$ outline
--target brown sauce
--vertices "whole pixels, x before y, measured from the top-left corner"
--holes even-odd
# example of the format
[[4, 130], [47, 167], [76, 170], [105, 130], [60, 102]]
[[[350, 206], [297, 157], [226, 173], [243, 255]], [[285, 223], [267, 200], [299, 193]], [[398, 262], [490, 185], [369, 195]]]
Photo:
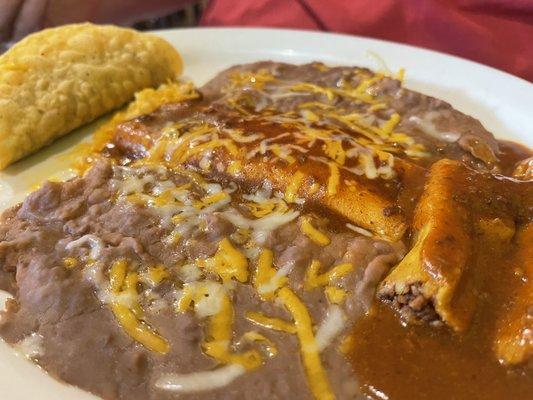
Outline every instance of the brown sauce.
[[363, 390], [370, 398], [381, 399], [430, 399], [434, 400], [465, 399], [527, 399], [533, 397], [533, 377], [519, 368], [511, 370], [501, 365], [494, 359], [482, 329], [474, 329], [465, 338], [455, 334], [444, 328], [436, 329], [425, 325], [404, 327], [397, 316], [385, 305], [378, 305], [375, 313], [361, 320], [354, 329], [354, 347], [351, 354], [353, 365]]
[[510, 175], [513, 171], [516, 164], [518, 162], [532, 156], [532, 151], [524, 145], [515, 142], [509, 141], [499, 141], [500, 154], [499, 155], [500, 163], [503, 175]]
[[[505, 365], [497, 358], [494, 349], [498, 328], [514, 311], [520, 302], [527, 303], [528, 278], [521, 269], [531, 270], [531, 251], [522, 242], [520, 249], [514, 240], [506, 244], [488, 242], [483, 236], [473, 233], [471, 237], [472, 243], [471, 267], [467, 272], [474, 283], [476, 302], [475, 312], [469, 327], [465, 332], [457, 333], [444, 326], [434, 327], [424, 323], [407, 325], [388, 305], [377, 303], [373, 311], [358, 322], [353, 330], [353, 346], [349, 355], [364, 393], [375, 399], [533, 399], [533, 370], [531, 360], [513, 366]], [[468, 193], [467, 200], [475, 218], [497, 217], [514, 219], [517, 231], [533, 220], [531, 209], [533, 204], [532, 183], [500, 179], [469, 179], [458, 183], [458, 192]], [[510, 142], [502, 142], [502, 171], [511, 172], [516, 162], [531, 155], [531, 151], [524, 147]]]

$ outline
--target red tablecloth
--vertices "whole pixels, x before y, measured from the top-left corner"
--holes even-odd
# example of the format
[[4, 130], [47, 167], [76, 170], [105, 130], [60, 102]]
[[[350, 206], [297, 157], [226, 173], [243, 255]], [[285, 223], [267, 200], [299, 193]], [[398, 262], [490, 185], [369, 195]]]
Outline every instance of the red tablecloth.
[[287, 27], [347, 33], [396, 41], [433, 49], [460, 56], [504, 70], [533, 82], [533, 0], [212, 0], [202, 18], [201, 24], [205, 26], [236, 26]]

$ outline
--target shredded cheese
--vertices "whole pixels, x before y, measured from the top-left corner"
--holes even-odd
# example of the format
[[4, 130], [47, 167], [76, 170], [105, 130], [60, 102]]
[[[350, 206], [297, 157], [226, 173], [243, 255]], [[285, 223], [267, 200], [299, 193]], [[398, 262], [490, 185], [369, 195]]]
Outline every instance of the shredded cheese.
[[239, 174], [242, 170], [243, 169], [241, 161], [237, 160], [233, 160], [235, 161], [231, 161], [226, 170], [231, 175], [235, 176]]
[[252, 370], [258, 368], [262, 363], [262, 358], [260, 353], [256, 350], [251, 350], [241, 353], [234, 353], [231, 348], [231, 344], [233, 339], [233, 325], [234, 313], [232, 303], [230, 298], [223, 286], [215, 282], [205, 281], [203, 282], [191, 283], [184, 285], [183, 292], [177, 303], [177, 311], [184, 312], [189, 310], [194, 302], [194, 308], [199, 317], [208, 317], [209, 321], [202, 347], [206, 355], [212, 357], [222, 364], [238, 364], [248, 370]]
[[401, 68], [397, 71], [396, 75], [396, 79], [400, 81], [401, 82], [403, 82], [405, 78], [405, 68]]
[[225, 238], [220, 241], [217, 251], [213, 257], [202, 262], [200, 260], [198, 265], [206, 267], [214, 272], [226, 283], [234, 279], [238, 280], [240, 282], [246, 282], [248, 279], [248, 263], [246, 257], [238, 250], [234, 247], [228, 238]]
[[267, 69], [261, 69], [255, 72], [249, 71], [235, 73], [230, 76], [230, 90], [236, 87], [249, 86], [253, 87], [257, 89], [263, 89], [264, 85], [269, 82], [275, 81], [274, 77]]
[[201, 200], [204, 205], [207, 205], [220, 202], [222, 201], [229, 200], [229, 195], [222, 191], [217, 193], [216, 193], [203, 197]]
[[355, 91], [359, 93], [363, 93], [367, 91], [371, 86], [377, 83], [383, 79], [383, 74], [381, 73], [376, 73], [373, 77], [364, 79], [360, 82]]
[[307, 270], [306, 273], [304, 286], [306, 290], [310, 290], [317, 287], [321, 286], [325, 286], [331, 283], [337, 279], [346, 275], [354, 269], [353, 264], [349, 263], [340, 264], [332, 268], [328, 271], [322, 274], [318, 274], [321, 267], [321, 263], [317, 260], [313, 260]]
[[269, 358], [271, 358], [277, 355], [278, 351], [274, 343], [263, 335], [255, 331], [248, 331], [243, 335], [242, 340], [250, 342], [257, 342], [262, 344]]
[[170, 350], [170, 346], [168, 342], [151, 328], [143, 321], [138, 320], [134, 313], [129, 309], [127, 307], [120, 304], [112, 304], [111, 308], [119, 324], [121, 325], [128, 335], [141, 344], [151, 350], [161, 354], [166, 354]]
[[329, 162], [328, 164], [330, 171], [330, 175], [328, 179], [327, 192], [329, 196], [332, 196], [336, 194], [340, 178], [340, 175], [338, 165], [334, 162]]
[[214, 390], [227, 386], [237, 378], [246, 372], [245, 368], [238, 364], [231, 364], [209, 371], [194, 372], [187, 374], [167, 374], [162, 376], [156, 381], [155, 386], [161, 389], [171, 391], [178, 393], [191, 393]]
[[230, 209], [222, 213], [226, 219], [239, 228], [247, 229], [251, 229], [255, 231], [272, 231], [300, 216], [298, 211], [291, 211], [283, 213], [274, 212], [262, 218], [255, 220], [248, 219], [243, 216], [234, 209]]
[[354, 225], [350, 223], [346, 223], [346, 227], [355, 232], [367, 237], [371, 237], [373, 236], [371, 232], [365, 229]]
[[[124, 259], [119, 259], [113, 263], [109, 271], [110, 289], [114, 295], [111, 302], [110, 307], [118, 322], [129, 336], [149, 349], [162, 354], [168, 353], [170, 347], [167, 341], [156, 332], [145, 322], [139, 319], [143, 317], [143, 311], [136, 299], [138, 295], [137, 291], [138, 275], [136, 272], [127, 272], [128, 262]], [[122, 300], [125, 296], [133, 300], [130, 305], [123, 304]]]
[[290, 88], [292, 92], [293, 91], [299, 92], [301, 91], [306, 92], [310, 92], [325, 95], [329, 101], [333, 100], [336, 97], [334, 92], [331, 88], [323, 87], [311, 83], [303, 82], [294, 85]]
[[309, 217], [303, 217], [300, 224], [301, 231], [315, 243], [321, 246], [326, 246], [331, 242], [328, 236], [314, 227], [311, 223]]
[[290, 322], [277, 318], [272, 317], [268, 317], [258, 312], [246, 312], [246, 319], [255, 324], [264, 328], [270, 329], [283, 332], [290, 333], [296, 333], [296, 328], [294, 324]]
[[287, 283], [288, 279], [286, 276], [278, 276], [277, 271], [273, 266], [273, 252], [268, 249], [263, 249], [260, 253], [254, 278], [254, 286], [262, 298], [267, 299], [272, 299], [276, 290]]
[[288, 209], [287, 205], [283, 199], [275, 198], [270, 199], [266, 199], [259, 202], [250, 202], [245, 204], [250, 210], [253, 215], [258, 218], [262, 218], [274, 212], [281, 213], [285, 213]]
[[324, 151], [327, 156], [340, 165], [344, 165], [346, 158], [346, 153], [343, 148], [342, 144], [342, 140], [326, 140], [323, 146]]
[[397, 113], [393, 113], [390, 118], [390, 119], [385, 122], [382, 126], [381, 128], [384, 133], [388, 135], [389, 134], [391, 134], [400, 121], [400, 115]]
[[321, 400], [334, 400], [334, 395], [329, 384], [326, 372], [321, 362], [317, 342], [313, 332], [312, 320], [307, 309], [303, 303], [293, 291], [287, 287], [283, 287], [278, 292], [278, 297], [285, 307], [291, 314], [294, 320], [297, 335], [300, 342], [300, 347], [308, 381], [311, 391], [316, 399]]
[[96, 236], [92, 234], [88, 234], [81, 237], [80, 238], [69, 243], [64, 248], [69, 251], [77, 247], [82, 247], [88, 244], [90, 248], [89, 255], [90, 260], [97, 260], [99, 257], [104, 247], [104, 244], [101, 239]]
[[282, 147], [278, 144], [274, 144], [270, 146], [270, 150], [278, 157], [284, 160], [289, 164], [292, 164], [296, 162], [296, 159], [292, 156], [290, 154], [290, 148], [286, 147]]
[[148, 281], [151, 286], [156, 286], [160, 284], [163, 280], [167, 279], [171, 276], [170, 275], [168, 271], [164, 265], [159, 265], [148, 268], [147, 274], [145, 274], [144, 278]]
[[334, 304], [341, 304], [345, 299], [347, 295], [346, 291], [340, 288], [333, 286], [327, 286], [324, 290], [329, 303]]
[[240, 354], [234, 353], [230, 350], [230, 345], [232, 341], [233, 333], [233, 307], [229, 297], [226, 293], [221, 299], [220, 310], [217, 314], [211, 317], [209, 323], [206, 335], [206, 339], [202, 344], [205, 353], [223, 364], [238, 364], [249, 370], [257, 369], [262, 363], [262, 358], [257, 350], [250, 350]]
[[225, 295], [225, 289], [220, 283], [208, 280], [204, 281], [196, 282], [195, 281], [187, 283], [183, 286], [183, 290], [179, 294], [176, 304], [176, 310], [179, 312], [185, 312], [191, 308], [194, 304], [194, 310], [197, 316], [201, 318], [211, 317], [219, 313], [221, 309], [222, 300]]
[[126, 276], [127, 268], [127, 261], [124, 259], [119, 259], [112, 264], [109, 275], [110, 281], [110, 286], [113, 293], [118, 294], [122, 289], [123, 284]]
[[322, 351], [328, 347], [337, 336], [341, 333], [344, 328], [345, 324], [345, 318], [344, 314], [342, 310], [339, 306], [331, 305], [327, 311], [326, 316], [317, 330], [315, 335], [317, 346], [319, 351]]
[[297, 171], [293, 176], [285, 191], [285, 200], [289, 203], [293, 203], [295, 202], [297, 198], [298, 192], [302, 184], [305, 177], [305, 176], [301, 171]]

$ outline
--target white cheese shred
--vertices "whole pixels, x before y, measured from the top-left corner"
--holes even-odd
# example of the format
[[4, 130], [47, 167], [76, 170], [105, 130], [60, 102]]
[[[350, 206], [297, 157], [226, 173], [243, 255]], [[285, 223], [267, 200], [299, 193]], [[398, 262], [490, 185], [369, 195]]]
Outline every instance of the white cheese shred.
[[189, 393], [213, 390], [227, 386], [240, 376], [247, 372], [243, 366], [236, 364], [230, 364], [211, 371], [205, 371], [186, 374], [170, 374], [164, 375], [157, 380], [155, 386], [160, 389], [181, 393]]
[[90, 247], [89, 257], [93, 260], [98, 259], [104, 246], [104, 244], [101, 239], [96, 236], [91, 234], [88, 234], [81, 237], [80, 238], [69, 243], [64, 248], [69, 251], [77, 247], [81, 247], [87, 245]]
[[372, 237], [372, 233], [369, 231], [365, 229], [354, 225], [349, 223], [346, 223], [346, 227], [355, 232], [367, 237]]
[[332, 305], [328, 310], [326, 315], [324, 319], [318, 329], [315, 336], [317, 346], [319, 351], [325, 350], [341, 332], [344, 328], [345, 324], [345, 317], [343, 312], [339, 306]]

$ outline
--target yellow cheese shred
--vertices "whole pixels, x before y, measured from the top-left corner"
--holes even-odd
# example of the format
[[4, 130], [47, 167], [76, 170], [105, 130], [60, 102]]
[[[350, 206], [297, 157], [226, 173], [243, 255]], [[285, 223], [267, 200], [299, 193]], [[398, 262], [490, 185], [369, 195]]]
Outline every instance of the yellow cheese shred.
[[332, 105], [319, 102], [315, 102], [306, 102], [298, 105], [299, 108], [313, 108], [311, 107], [322, 109], [328, 109], [333, 107]]
[[119, 259], [114, 262], [111, 267], [109, 274], [110, 282], [110, 286], [113, 293], [117, 294], [121, 291], [124, 280], [126, 276], [127, 268], [127, 261], [124, 259]]
[[145, 322], [138, 320], [134, 313], [124, 305], [114, 303], [110, 305], [116, 319], [129, 336], [149, 349], [162, 354], [166, 354], [170, 349], [169, 343], [162, 337], [151, 329]]
[[346, 158], [346, 153], [343, 148], [341, 140], [326, 140], [323, 146], [323, 149], [326, 155], [340, 165], [344, 165]]
[[294, 320], [297, 335], [300, 342], [300, 348], [306, 372], [308, 383], [315, 399], [322, 400], [333, 400], [334, 396], [329, 383], [326, 372], [322, 364], [313, 331], [312, 321], [308, 311], [304, 304], [292, 290], [287, 287], [283, 287], [278, 292], [278, 297], [285, 307], [291, 314]]
[[277, 355], [278, 351], [274, 343], [266, 337], [260, 333], [255, 331], [250, 331], [245, 333], [242, 337], [242, 339], [251, 342], [257, 342], [262, 344], [269, 358], [271, 358]]
[[219, 243], [217, 251], [213, 257], [205, 260], [199, 260], [198, 265], [214, 272], [221, 278], [224, 283], [229, 282], [233, 278], [240, 282], [246, 282], [249, 276], [248, 269], [248, 263], [246, 257], [238, 250], [234, 247], [228, 238], [224, 238]]
[[314, 227], [311, 223], [309, 217], [304, 217], [301, 221], [300, 227], [302, 232], [314, 242], [321, 246], [326, 246], [331, 242], [328, 236]]
[[219, 244], [219, 249], [215, 255], [215, 259], [217, 268], [217, 272], [223, 280], [229, 281], [233, 277], [241, 282], [246, 282], [248, 279], [248, 265], [246, 257], [232, 245], [228, 238], [224, 238]]
[[246, 313], [246, 319], [255, 324], [264, 328], [270, 329], [283, 332], [290, 333], [296, 333], [296, 328], [294, 324], [284, 320], [277, 318], [272, 317], [268, 317], [258, 312], [253, 312], [251, 311]]
[[337, 192], [338, 185], [340, 180], [340, 174], [338, 166], [335, 162], [329, 162], [328, 164], [330, 171], [330, 175], [328, 179], [327, 192], [329, 196], [334, 196]]
[[273, 298], [275, 291], [280, 287], [286, 284], [288, 280], [287, 276], [276, 277], [277, 270], [273, 266], [273, 252], [268, 249], [263, 249], [260, 254], [258, 259], [257, 268], [254, 277], [253, 283], [261, 298], [265, 299], [269, 299]]
[[401, 68], [397, 71], [396, 75], [396, 79], [403, 83], [403, 82], [405, 78], [405, 68]]
[[[222, 364], [238, 364], [249, 370], [257, 369], [262, 363], [262, 358], [260, 353], [256, 350], [251, 350], [240, 354], [232, 352], [231, 345], [233, 338], [233, 329], [234, 313], [232, 303], [228, 294], [223, 292], [218, 299], [218, 309], [216, 314], [209, 316], [204, 340], [202, 347], [206, 355], [212, 357]], [[176, 308], [178, 312], [185, 312], [191, 308], [195, 302], [199, 302], [208, 292], [206, 286], [202, 285], [194, 286], [189, 285], [184, 287], [184, 291], [182, 296], [178, 300]]]
[[222, 191], [217, 193], [206, 196], [201, 199], [203, 204], [206, 205], [212, 204], [226, 199], [230, 196], [225, 192]]
[[180, 156], [177, 160], [176, 160], [178, 164], [182, 164], [193, 156], [218, 147], [224, 147], [227, 149], [231, 156], [236, 157], [238, 154], [238, 150], [236, 146], [231, 139], [215, 139], [195, 146], [191, 148], [186, 149]]
[[[169, 235], [166, 240], [167, 243], [172, 245], [173, 244], [177, 244], [181, 238], [182, 236], [182, 234], [180, 232], [176, 231], [172, 231]], [[172, 220], [175, 224], [176, 223], [176, 219], [175, 221], [173, 216]]]
[[167, 269], [162, 265], [158, 265], [156, 266], [150, 267], [147, 272], [146, 277], [150, 282], [152, 286], [155, 286], [159, 284], [164, 280], [169, 278], [170, 275]]
[[309, 290], [321, 286], [325, 286], [337, 279], [344, 276], [353, 270], [354, 268], [353, 264], [349, 263], [343, 263], [336, 266], [332, 268], [328, 271], [322, 274], [318, 274], [321, 267], [321, 263], [317, 260], [313, 260], [307, 270], [306, 273], [304, 286], [306, 290]]
[[[206, 137], [210, 134], [215, 131], [214, 127], [207, 124], [202, 124], [191, 127], [178, 139], [171, 137], [170, 139], [165, 136], [159, 139], [154, 150], [150, 152], [149, 160], [154, 161], [159, 161], [166, 159], [175, 163], [180, 161], [191, 147], [193, 141]], [[172, 151], [167, 152], [168, 148]]]
[[373, 112], [381, 110], [386, 109], [388, 108], [386, 104], [382, 103], [376, 103], [368, 108], [368, 111]]
[[273, 212], [284, 213], [288, 210], [287, 204], [282, 199], [274, 198], [260, 202], [262, 203], [252, 202], [246, 203], [246, 205], [250, 210], [250, 211], [255, 217], [260, 218], [265, 217]]
[[274, 77], [267, 69], [261, 69], [255, 72], [249, 71], [235, 73], [230, 76], [230, 81], [231, 83], [229, 88], [232, 88], [246, 86], [250, 86], [254, 87], [258, 89], [262, 89], [266, 83], [270, 82], [275, 81]]
[[[136, 300], [130, 309], [127, 306], [114, 301], [110, 305], [112, 311], [115, 317], [126, 333], [135, 340], [151, 350], [165, 355], [170, 349], [169, 343], [152, 329], [149, 325], [140, 319], [143, 313], [142, 309]], [[114, 294], [118, 295], [123, 294], [128, 294], [133, 298], [137, 298], [137, 294], [138, 274], [134, 272], [127, 273], [128, 262], [123, 259], [119, 259], [112, 264], [109, 274], [110, 280], [110, 288]]]
[[285, 152], [279, 144], [274, 144], [270, 146], [270, 150], [278, 157], [284, 160], [289, 164], [292, 164], [296, 162], [296, 159], [292, 156], [286, 150]]
[[[301, 114], [304, 118], [305, 119], [310, 122], [317, 122], [320, 120], [319, 116], [312, 111], [304, 107], [301, 111]], [[302, 108], [302, 106], [299, 107]]]
[[384, 75], [381, 73], [376, 73], [373, 77], [367, 78], [362, 80], [359, 84], [355, 90], [359, 93], [364, 93], [369, 88], [383, 79]]
[[174, 195], [174, 191], [172, 190], [166, 190], [157, 196], [153, 201], [153, 203], [158, 206], [163, 206], [165, 205], [179, 203], [176, 199]]
[[231, 161], [227, 168], [227, 172], [232, 175], [235, 176], [239, 174], [242, 170], [242, 165], [241, 161], [238, 160], [234, 161]]
[[[138, 295], [137, 291], [138, 279], [138, 274], [135, 272], [129, 272], [124, 279], [123, 287], [121, 293], [129, 294], [130, 297], [137, 299]], [[144, 312], [141, 307], [137, 300], [134, 300], [130, 306], [131, 311], [139, 318], [143, 318]]]
[[330, 303], [333, 304], [341, 304], [344, 300], [347, 294], [346, 291], [340, 288], [333, 286], [327, 286], [324, 290], [327, 298]]
[[394, 129], [398, 124], [399, 123], [401, 118], [399, 114], [397, 113], [393, 113], [389, 119], [382, 125], [381, 129], [384, 133], [388, 135], [392, 133]]
[[249, 370], [257, 369], [262, 363], [262, 358], [260, 354], [257, 350], [250, 350], [241, 354], [233, 353], [230, 348], [233, 337], [233, 308], [229, 296], [225, 294], [221, 297], [220, 312], [211, 317], [209, 323], [206, 334], [206, 339], [202, 345], [205, 353], [214, 358], [221, 363], [226, 364], [239, 364]]
[[291, 91], [302, 92], [309, 92], [326, 95], [326, 96], [330, 101], [334, 99], [335, 95], [334, 91], [330, 88], [326, 87], [322, 87], [317, 85], [305, 82], [304, 82], [293, 85], [290, 89]]
[[298, 192], [302, 184], [305, 177], [305, 176], [301, 171], [297, 171], [292, 178], [286, 189], [285, 194], [285, 200], [290, 203], [294, 203], [295, 202], [297, 198]]

